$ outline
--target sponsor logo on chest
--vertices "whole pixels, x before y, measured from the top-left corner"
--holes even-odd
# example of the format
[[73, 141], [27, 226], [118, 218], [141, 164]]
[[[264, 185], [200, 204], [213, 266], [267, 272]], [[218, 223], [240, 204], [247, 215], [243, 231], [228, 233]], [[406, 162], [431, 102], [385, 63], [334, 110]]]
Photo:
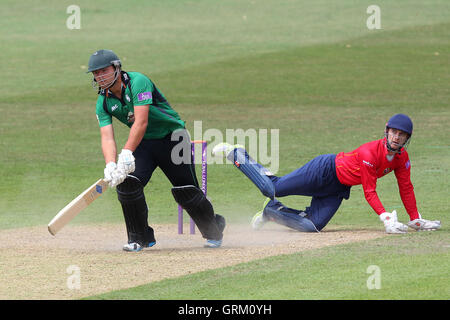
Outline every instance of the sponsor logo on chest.
[[368, 166], [373, 167], [374, 167], [373, 164], [372, 165], [369, 161], [363, 160], [363, 163]]

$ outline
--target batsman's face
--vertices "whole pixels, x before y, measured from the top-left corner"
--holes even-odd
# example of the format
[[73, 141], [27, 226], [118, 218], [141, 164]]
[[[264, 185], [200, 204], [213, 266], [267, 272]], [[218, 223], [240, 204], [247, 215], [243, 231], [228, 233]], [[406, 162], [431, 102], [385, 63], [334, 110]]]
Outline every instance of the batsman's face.
[[404, 132], [404, 131], [392, 128], [389, 128], [388, 133], [388, 141], [392, 148], [400, 149], [406, 142], [408, 138], [408, 133]]
[[95, 79], [99, 86], [103, 89], [107, 88], [114, 82], [115, 78], [115, 70], [113, 66], [109, 66], [102, 69], [96, 70], [92, 72]]

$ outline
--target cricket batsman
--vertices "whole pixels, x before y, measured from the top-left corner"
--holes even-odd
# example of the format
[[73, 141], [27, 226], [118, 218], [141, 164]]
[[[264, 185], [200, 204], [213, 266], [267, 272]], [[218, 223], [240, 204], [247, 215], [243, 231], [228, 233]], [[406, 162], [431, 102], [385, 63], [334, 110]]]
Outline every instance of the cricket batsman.
[[[252, 227], [259, 230], [265, 222], [272, 221], [303, 232], [318, 232], [323, 229], [334, 215], [344, 199], [349, 199], [351, 186], [361, 184], [367, 201], [383, 223], [387, 233], [406, 233], [409, 227], [418, 231], [439, 229], [441, 225], [440, 221], [432, 221], [424, 219], [418, 211], [413, 186], [410, 178], [411, 164], [406, 148], [411, 138], [413, 131], [413, 124], [410, 118], [404, 114], [396, 114], [389, 119], [385, 127], [385, 138], [366, 143], [351, 152], [341, 152], [337, 154], [320, 155], [287, 175], [280, 177], [273, 175], [265, 168], [251, 158], [243, 148], [225, 143], [219, 144], [212, 150], [214, 154], [224, 153], [230, 161], [253, 182], [267, 198], [263, 210], [257, 213], [252, 220]], [[396, 177], [399, 189], [400, 196], [410, 220], [406, 225], [398, 221], [396, 211], [387, 212], [381, 202], [376, 192], [377, 180], [393, 171]], [[296, 210], [285, 206], [275, 198], [291, 195], [312, 196], [311, 205], [304, 210]]]
[[[116, 187], [118, 198], [122, 208], [127, 231], [128, 243], [123, 246], [123, 251], [136, 252], [156, 244], [153, 228], [148, 225], [148, 209], [144, 193], [144, 189], [157, 166], [161, 169], [173, 186], [172, 193], [177, 203], [183, 207], [194, 221], [202, 235], [206, 240], [206, 247], [216, 248], [221, 246], [226, 219], [214, 212], [213, 206], [200, 189], [195, 172], [195, 166], [190, 155], [191, 145], [189, 136], [185, 128], [185, 123], [171, 106], [162, 93], [148, 77], [138, 72], [126, 72], [122, 70], [121, 62], [117, 55], [110, 50], [98, 50], [89, 57], [88, 72], [93, 74], [93, 86], [99, 85], [96, 113], [100, 129], [102, 150], [105, 160], [104, 179], [108, 182], [110, 187]], [[128, 139], [118, 155], [116, 145], [112, 121], [113, 117], [130, 128]], [[183, 159], [183, 150], [189, 151], [188, 161], [174, 161], [173, 156]]]

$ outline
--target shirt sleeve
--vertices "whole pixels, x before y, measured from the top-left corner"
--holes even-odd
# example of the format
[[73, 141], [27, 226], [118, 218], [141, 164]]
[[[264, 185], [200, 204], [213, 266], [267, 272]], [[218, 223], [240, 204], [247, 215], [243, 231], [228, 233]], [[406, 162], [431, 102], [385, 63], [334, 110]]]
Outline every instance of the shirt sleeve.
[[362, 153], [360, 156], [360, 166], [361, 182], [366, 200], [375, 212], [379, 215], [385, 212], [385, 209], [380, 200], [377, 194], [376, 189], [377, 181], [376, 164], [374, 160], [370, 155], [366, 153]]
[[96, 116], [100, 127], [104, 127], [104, 126], [112, 124], [112, 116], [106, 112], [105, 111], [103, 107], [104, 96], [100, 95], [98, 96], [96, 107]]
[[414, 190], [410, 177], [410, 170], [411, 166], [410, 162], [409, 157], [406, 152], [405, 159], [398, 168], [394, 170], [397, 180], [399, 189], [400, 196], [407, 212], [410, 217], [410, 221], [419, 218], [419, 214], [418, 212]]
[[135, 77], [132, 81], [131, 85], [132, 89], [132, 95], [133, 105], [136, 106], [147, 105], [151, 105], [153, 101], [153, 96], [154, 86], [152, 82], [146, 77], [142, 75]]

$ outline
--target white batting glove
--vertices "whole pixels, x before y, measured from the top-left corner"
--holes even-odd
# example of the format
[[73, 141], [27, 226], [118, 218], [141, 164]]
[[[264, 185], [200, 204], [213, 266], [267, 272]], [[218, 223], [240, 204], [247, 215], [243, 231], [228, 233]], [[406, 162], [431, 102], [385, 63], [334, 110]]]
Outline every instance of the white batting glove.
[[111, 176], [112, 178], [110, 182], [108, 183], [111, 188], [113, 188], [120, 184], [126, 179], [127, 175], [123, 171], [118, 168], [117, 168], [112, 172]]
[[436, 220], [436, 221], [427, 220], [421, 218], [420, 214], [419, 213], [419, 218], [411, 221], [407, 224], [409, 227], [417, 231], [431, 231], [439, 229], [441, 226], [441, 222]]
[[112, 175], [114, 171], [115, 169], [116, 171], [117, 166], [115, 162], [111, 162], [107, 163], [105, 168], [104, 171], [104, 179], [106, 182], [110, 182], [113, 178]]
[[381, 221], [383, 222], [386, 230], [386, 233], [393, 234], [399, 234], [406, 233], [408, 229], [408, 227], [397, 220], [397, 214], [395, 209], [392, 213], [386, 212], [383, 213], [379, 216]]
[[127, 174], [131, 173], [135, 171], [135, 159], [133, 155], [131, 150], [126, 149], [122, 149], [121, 153], [119, 154], [118, 159], [117, 165], [118, 169], [122, 171], [126, 174]]

